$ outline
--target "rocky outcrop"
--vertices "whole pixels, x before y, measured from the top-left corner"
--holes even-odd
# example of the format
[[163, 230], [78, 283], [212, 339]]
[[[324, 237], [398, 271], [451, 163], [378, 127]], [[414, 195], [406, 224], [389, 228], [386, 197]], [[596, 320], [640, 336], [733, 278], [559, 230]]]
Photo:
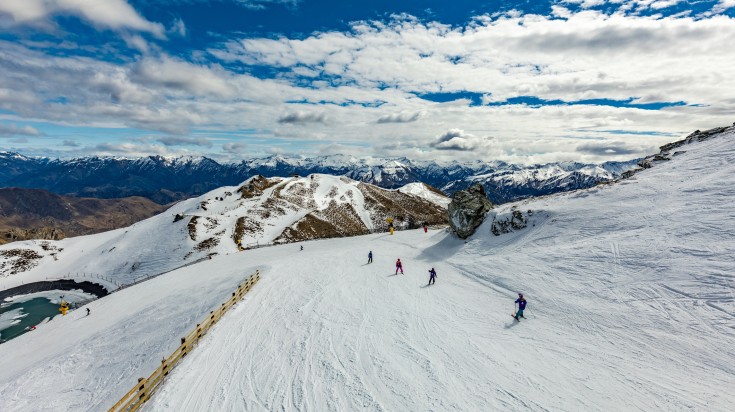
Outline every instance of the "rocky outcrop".
[[642, 170], [651, 168], [657, 163], [671, 160], [672, 157], [682, 154], [687, 152], [682, 150], [671, 153], [672, 150], [692, 143], [704, 141], [714, 137], [722, 135], [727, 132], [735, 131], [735, 122], [733, 126], [723, 127], [719, 127], [703, 131], [697, 130], [681, 140], [664, 145], [660, 147], [660, 152], [656, 154], [648, 156], [638, 162], [638, 168], [624, 172], [620, 175], [620, 179], [626, 179], [631, 177], [638, 172]]
[[493, 205], [487, 198], [482, 184], [476, 184], [467, 189], [455, 192], [448, 207], [449, 222], [453, 231], [460, 238], [465, 239], [474, 233], [476, 229], [483, 221], [487, 212], [492, 209]]
[[15, 241], [19, 241], [35, 239], [54, 240], [60, 240], [66, 237], [62, 229], [50, 227], [43, 227], [39, 228], [25, 229], [17, 228], [13, 228], [6, 230], [0, 230], [0, 244], [9, 243]]
[[525, 228], [528, 224], [528, 216], [533, 216], [533, 211], [529, 210], [525, 216], [522, 212], [516, 209], [512, 209], [507, 215], [494, 215], [491, 227], [491, 232], [496, 236], [498, 236]]

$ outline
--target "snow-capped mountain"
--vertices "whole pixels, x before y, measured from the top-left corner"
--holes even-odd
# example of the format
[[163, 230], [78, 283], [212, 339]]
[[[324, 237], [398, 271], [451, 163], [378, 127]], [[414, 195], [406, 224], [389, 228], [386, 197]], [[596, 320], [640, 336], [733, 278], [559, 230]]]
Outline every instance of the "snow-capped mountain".
[[0, 270], [12, 275], [21, 274], [23, 281], [80, 272], [102, 274], [120, 284], [175, 268], [204, 257], [227, 254], [271, 243], [279, 244], [323, 238], [353, 236], [388, 229], [387, 218], [392, 218], [395, 228], [415, 228], [425, 224], [446, 224], [447, 198], [421, 185], [414, 184], [404, 189], [390, 190], [340, 176], [314, 174], [303, 177], [271, 178], [256, 175], [239, 185], [219, 188], [198, 197], [179, 202], [164, 213], [136, 223], [126, 228], [98, 234], [55, 241], [33, 241], [15, 242], [0, 250]]
[[[359, 205], [358, 183], [327, 176], [317, 187], [304, 178], [258, 179], [182, 203], [181, 213], [206, 213], [195, 224], [197, 242], [189, 238], [190, 215], [174, 223], [171, 215], [146, 220], [124, 230], [54, 242], [58, 262], [46, 257], [36, 269], [0, 278], [0, 288], [18, 276], [33, 280], [51, 274], [52, 262], [75, 271], [113, 273], [122, 263], [163, 267], [173, 253], [180, 259], [201, 241], [224, 229], [219, 247], [231, 251], [106, 296], [87, 305], [90, 317], [81, 309], [39, 325], [36, 330], [0, 345], [0, 411], [106, 410], [156, 368], [202, 320], [232, 296], [232, 291], [257, 269], [262, 279], [203, 338], [167, 377], [142, 411], [306, 410], [607, 411], [731, 411], [735, 401], [735, 340], [735, 302], [732, 283], [735, 270], [735, 126], [710, 134], [703, 132], [644, 161], [637, 173], [606, 185], [501, 205], [488, 214], [483, 224], [465, 242], [444, 230], [411, 230], [305, 242], [303, 252], [293, 243], [235, 253], [231, 229], [206, 218], [222, 219], [241, 202], [255, 202], [267, 192], [276, 204], [300, 193], [303, 202], [321, 205]], [[511, 318], [520, 291], [528, 302], [524, 320]], [[394, 262], [401, 257], [406, 275], [394, 275]], [[438, 272], [437, 284], [427, 285], [429, 268]], [[284, 221], [300, 213], [284, 207]], [[367, 265], [367, 251], [374, 253], [374, 262]], [[278, 220], [262, 217], [264, 223], [276, 224]], [[372, 221], [360, 214], [354, 221]]]
[[531, 166], [510, 165], [503, 162], [453, 162], [445, 163], [413, 161], [405, 158], [362, 158], [340, 155], [306, 158], [295, 158], [276, 156], [244, 160], [239, 163], [220, 163], [205, 157], [168, 158], [157, 156], [134, 159], [103, 157], [93, 157], [65, 160], [26, 157], [16, 153], [0, 152], [0, 186], [9, 187], [40, 188], [60, 194], [68, 194], [83, 197], [113, 198], [132, 196], [143, 196], [162, 204], [201, 194], [218, 187], [233, 185], [257, 174], [269, 177], [278, 176], [305, 175], [316, 173], [343, 176], [385, 188], [394, 189], [410, 183], [422, 182], [440, 189], [449, 195], [478, 181], [485, 184], [489, 199], [495, 203], [503, 203], [531, 196], [588, 187], [615, 178], [635, 165], [636, 161], [607, 163], [594, 165], [571, 162]]

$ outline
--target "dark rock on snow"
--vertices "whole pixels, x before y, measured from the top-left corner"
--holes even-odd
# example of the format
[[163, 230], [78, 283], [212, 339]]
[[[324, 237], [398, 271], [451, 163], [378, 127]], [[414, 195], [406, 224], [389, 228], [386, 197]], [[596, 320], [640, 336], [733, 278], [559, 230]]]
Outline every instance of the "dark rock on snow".
[[465, 190], [461, 190], [454, 193], [452, 200], [448, 207], [449, 222], [452, 229], [460, 238], [464, 239], [473, 234], [478, 226], [483, 222], [485, 215], [494, 206], [487, 198], [482, 184], [476, 184]]

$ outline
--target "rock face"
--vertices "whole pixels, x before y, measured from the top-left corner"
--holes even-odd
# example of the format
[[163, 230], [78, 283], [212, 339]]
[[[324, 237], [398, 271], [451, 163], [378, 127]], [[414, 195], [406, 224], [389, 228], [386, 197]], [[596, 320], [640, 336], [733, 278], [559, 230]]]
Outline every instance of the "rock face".
[[473, 234], [478, 226], [482, 223], [487, 212], [492, 209], [493, 205], [487, 198], [482, 184], [476, 184], [467, 189], [455, 192], [448, 207], [449, 222], [452, 229], [460, 238], [464, 239]]
[[503, 234], [510, 233], [527, 227], [528, 221], [528, 216], [533, 216], [533, 211], [528, 210], [526, 216], [520, 211], [516, 209], [512, 209], [509, 214], [503, 215], [497, 215], [493, 216], [493, 221], [491, 227], [491, 231], [495, 236], [499, 236]]

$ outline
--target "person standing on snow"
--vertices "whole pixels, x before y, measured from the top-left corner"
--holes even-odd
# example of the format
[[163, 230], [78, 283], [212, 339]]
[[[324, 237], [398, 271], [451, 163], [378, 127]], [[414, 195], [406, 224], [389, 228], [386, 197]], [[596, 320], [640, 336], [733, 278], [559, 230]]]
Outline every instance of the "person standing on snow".
[[399, 270], [400, 270], [401, 274], [404, 274], [402, 266], [402, 263], [399, 257], [398, 260], [396, 262], [396, 270], [395, 274], [397, 275]]
[[369, 251], [368, 258], [368, 264], [372, 263], [373, 259], [372, 251]]
[[519, 317], [523, 317], [524, 319], [526, 318], [522, 315], [526, 307], [527, 303], [522, 293], [518, 293], [518, 299], [514, 302], [518, 305], [518, 309], [514, 317], [515, 319], [519, 321]]
[[429, 283], [429, 285], [434, 284], [435, 284], [435, 280], [437, 276], [435, 269], [432, 267], [429, 271], [430, 277], [428, 285]]
[[87, 313], [86, 316], [89, 316], [91, 311], [90, 310], [89, 308], [86, 308]]

